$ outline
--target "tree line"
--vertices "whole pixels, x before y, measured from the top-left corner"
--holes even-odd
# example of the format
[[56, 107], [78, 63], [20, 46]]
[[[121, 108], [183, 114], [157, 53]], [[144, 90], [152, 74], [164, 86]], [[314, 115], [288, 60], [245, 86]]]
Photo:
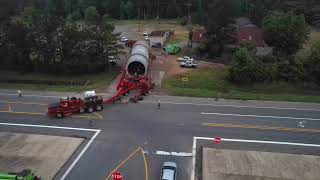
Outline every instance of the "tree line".
[[89, 8], [85, 13], [85, 19], [81, 21], [68, 21], [60, 7], [59, 1], [53, 1], [49, 0], [46, 4], [44, 1], [34, 0], [30, 9], [26, 9], [22, 14], [13, 18], [3, 18], [0, 29], [0, 68], [7, 69], [32, 72], [31, 71], [50, 73], [91, 73], [104, 71], [109, 69], [108, 56], [116, 55], [121, 50], [121, 46], [117, 44], [118, 35], [113, 33], [114, 27], [101, 19], [97, 18], [97, 14], [94, 8]]

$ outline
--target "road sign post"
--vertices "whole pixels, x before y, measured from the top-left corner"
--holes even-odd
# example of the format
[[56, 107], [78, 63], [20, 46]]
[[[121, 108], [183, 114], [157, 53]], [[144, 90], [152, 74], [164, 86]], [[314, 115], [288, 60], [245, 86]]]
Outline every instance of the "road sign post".
[[217, 144], [221, 144], [222, 141], [220, 137], [214, 137], [214, 143]]
[[122, 175], [120, 172], [113, 172], [112, 175], [113, 180], [123, 180], [123, 176]]

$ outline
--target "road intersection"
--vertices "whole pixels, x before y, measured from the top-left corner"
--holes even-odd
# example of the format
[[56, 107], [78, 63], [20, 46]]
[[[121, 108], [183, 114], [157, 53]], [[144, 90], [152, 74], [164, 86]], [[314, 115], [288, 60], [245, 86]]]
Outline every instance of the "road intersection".
[[[137, 104], [116, 104], [108, 106], [102, 111], [97, 114], [87, 114], [70, 117], [60, 120], [45, 116], [45, 105], [57, 101], [60, 94], [29, 94], [20, 98], [7, 91], [0, 94], [0, 131], [39, 134], [45, 134], [76, 137], [85, 137], [85, 142], [67, 162], [54, 179], [106, 179], [111, 172], [116, 169], [124, 174], [124, 178], [131, 179], [158, 179], [160, 174], [160, 167], [163, 162], [168, 160], [177, 162], [179, 169], [178, 179], [189, 179], [193, 176], [196, 180], [199, 175], [197, 161], [199, 150], [202, 146], [229, 149], [238, 149], [290, 153], [320, 155], [319, 147], [320, 141], [319, 135], [320, 131], [320, 105], [316, 104], [274, 102], [213, 100], [209, 99], [172, 97], [166, 96], [147, 96], [144, 101]], [[211, 139], [219, 135], [222, 139], [222, 144], [216, 145]], [[90, 127], [88, 121], [94, 119], [94, 127]], [[161, 99], [161, 109], [158, 109], [156, 102]], [[303, 121], [303, 127], [298, 125]], [[191, 175], [196, 169], [195, 176]], [[65, 127], [63, 128], [50, 128], [52, 127]], [[88, 129], [83, 131], [75, 129]]]

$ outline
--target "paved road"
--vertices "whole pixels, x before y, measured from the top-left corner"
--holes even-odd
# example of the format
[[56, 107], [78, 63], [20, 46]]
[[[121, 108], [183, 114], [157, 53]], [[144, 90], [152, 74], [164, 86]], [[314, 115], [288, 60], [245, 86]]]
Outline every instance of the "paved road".
[[[178, 179], [190, 179], [192, 164], [192, 154], [193, 136], [208, 137], [220, 136], [224, 138], [245, 139], [251, 139], [269, 141], [294, 142], [309, 144], [320, 144], [320, 105], [316, 104], [243, 101], [230, 101], [226, 100], [216, 101], [208, 99], [185, 98], [164, 96], [147, 96], [143, 102], [136, 104], [115, 104], [107, 107], [99, 114], [103, 118], [93, 118], [95, 122], [94, 129], [100, 129], [101, 131], [65, 179], [71, 180], [88, 179], [105, 179], [111, 171], [140, 146], [145, 153], [147, 161], [149, 178], [151, 180], [159, 178], [161, 163], [168, 160], [177, 162], [179, 166], [179, 172]], [[50, 94], [44, 94], [40, 97], [36, 96], [28, 96], [20, 98], [13, 95], [5, 95], [15, 93], [7, 90], [4, 95], [0, 93], [0, 123], [36, 124], [55, 126], [62, 126], [80, 128], [91, 128], [88, 124], [88, 117], [70, 117], [60, 120], [49, 118], [42, 114], [45, 110], [45, 106], [30, 104], [13, 103], [13, 102], [34, 103], [50, 103], [62, 94], [55, 93], [53, 98]], [[277, 152], [320, 155], [319, 147], [290, 146], [285, 145], [225, 142], [220, 145], [215, 145], [210, 141], [200, 140], [197, 144], [197, 148], [204, 146], [212, 146], [216, 148], [242, 149]], [[36, 127], [28, 127], [8, 126], [0, 124], [0, 131], [4, 131], [69, 136], [76, 136], [87, 137], [87, 144], [95, 132], [85, 132], [74, 130], [40, 128]], [[144, 179], [145, 169], [142, 153], [136, 153], [119, 169], [127, 179]], [[59, 180], [67, 168], [79, 154], [75, 154], [55, 178]], [[27, 112], [40, 112], [40, 114], [21, 114], [13, 113], [16, 110]], [[154, 102], [161, 99], [161, 109], [159, 110]], [[10, 112], [5, 102], [11, 102], [12, 113]], [[170, 153], [176, 155], [160, 155]], [[97, 116], [92, 114], [92, 118]]]

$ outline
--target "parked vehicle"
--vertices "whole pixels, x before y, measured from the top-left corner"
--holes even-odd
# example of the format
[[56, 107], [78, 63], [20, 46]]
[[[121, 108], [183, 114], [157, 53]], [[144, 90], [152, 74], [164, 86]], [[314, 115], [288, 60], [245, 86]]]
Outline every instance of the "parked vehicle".
[[192, 68], [197, 68], [198, 66], [199, 65], [193, 62], [195, 61], [187, 60], [189, 61], [181, 62], [180, 65], [181, 67]]
[[194, 59], [188, 56], [183, 56], [185, 57], [180, 57], [176, 60], [180, 62], [191, 61], [189, 60], [193, 61]]
[[95, 111], [101, 111], [103, 108], [103, 98], [100, 96], [96, 95], [94, 91], [86, 91], [84, 94], [84, 99], [74, 97], [70, 98], [61, 98], [59, 102], [51, 104], [48, 105], [48, 113], [46, 113], [50, 116], [54, 116], [57, 118], [61, 118], [68, 115], [77, 114], [86, 112], [91, 113]]
[[160, 42], [157, 42], [159, 43], [155, 43], [155, 44], [151, 46], [154, 48], [161, 48], [161, 46], [162, 46]]
[[116, 57], [114, 56], [108, 56], [108, 61], [109, 61], [111, 65], [115, 65], [116, 63]]
[[143, 36], [149, 36], [149, 32], [145, 31], [144, 33], [143, 31]]
[[149, 36], [145, 36], [144, 38], [147, 42], [148, 41], [150, 40], [149, 37]]
[[128, 38], [124, 36], [122, 37], [121, 38], [121, 42], [127, 42], [128, 40]]
[[4, 173], [1, 172], [0, 175], [0, 179], [3, 180], [40, 180], [40, 178], [35, 175], [31, 170], [26, 169], [21, 172], [17, 173], [14, 172]]
[[162, 167], [160, 176], [160, 180], [176, 180], [177, 178], [177, 164], [173, 162], [164, 162], [163, 166]]

